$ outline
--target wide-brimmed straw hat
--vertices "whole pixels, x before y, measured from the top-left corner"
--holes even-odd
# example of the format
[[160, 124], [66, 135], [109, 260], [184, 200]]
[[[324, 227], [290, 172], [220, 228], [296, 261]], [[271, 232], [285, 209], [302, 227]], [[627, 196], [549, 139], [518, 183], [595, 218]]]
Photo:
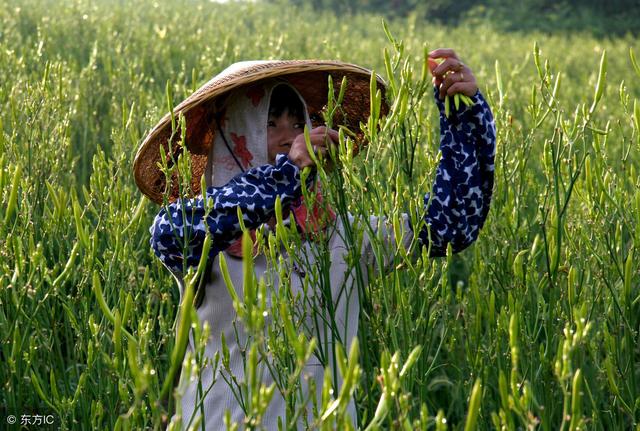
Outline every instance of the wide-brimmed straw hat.
[[[196, 195], [200, 193], [200, 179], [205, 170], [215, 134], [217, 114], [223, 106], [225, 98], [232, 92], [244, 86], [250, 86], [269, 78], [282, 78], [295, 87], [305, 100], [309, 114], [313, 121], [326, 105], [328, 92], [328, 76], [332, 77], [336, 98], [343, 76], [347, 78], [347, 86], [340, 112], [334, 119], [334, 127], [343, 124], [359, 136], [360, 144], [364, 144], [363, 135], [360, 131], [360, 123], [366, 123], [369, 116], [371, 71], [356, 65], [335, 61], [303, 60], [286, 61], [256, 61], [236, 63], [223, 71], [201, 87], [172, 110], [175, 119], [181, 113], [186, 119], [186, 146], [191, 154], [191, 190]], [[139, 147], [134, 162], [134, 178], [141, 191], [154, 202], [161, 203], [167, 187], [164, 173], [160, 170], [161, 150], [165, 153], [169, 167], [183, 150], [180, 131], [173, 131], [170, 154], [169, 140], [172, 134], [171, 113], [167, 113], [149, 133]], [[176, 169], [171, 180], [170, 201], [178, 197], [178, 181]], [[380, 76], [376, 76], [378, 87], [383, 92], [381, 113], [385, 114], [388, 110], [384, 96], [385, 84]]]

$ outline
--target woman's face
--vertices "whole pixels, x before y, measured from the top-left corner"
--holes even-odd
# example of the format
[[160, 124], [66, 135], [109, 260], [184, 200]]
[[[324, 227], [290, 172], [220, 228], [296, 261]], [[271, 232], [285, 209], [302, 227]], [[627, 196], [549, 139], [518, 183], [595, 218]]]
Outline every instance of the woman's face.
[[299, 135], [303, 133], [305, 124], [304, 119], [290, 115], [288, 110], [284, 110], [281, 116], [269, 115], [267, 127], [267, 139], [269, 163], [273, 164], [277, 154], [288, 154], [294, 139]]

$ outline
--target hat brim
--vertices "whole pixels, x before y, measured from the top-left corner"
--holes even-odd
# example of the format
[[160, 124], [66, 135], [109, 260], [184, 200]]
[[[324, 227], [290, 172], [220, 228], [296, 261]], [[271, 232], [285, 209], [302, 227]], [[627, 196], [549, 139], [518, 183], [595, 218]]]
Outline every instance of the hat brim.
[[[200, 193], [200, 179], [205, 169], [215, 133], [215, 115], [228, 95], [239, 88], [252, 85], [266, 79], [279, 77], [285, 79], [298, 90], [306, 102], [309, 113], [312, 118], [324, 108], [327, 102], [329, 74], [331, 75], [337, 97], [342, 78], [346, 76], [347, 86], [339, 114], [334, 117], [334, 125], [346, 126], [357, 134], [360, 145], [364, 144], [363, 135], [360, 131], [360, 124], [368, 121], [370, 107], [370, 89], [371, 71], [356, 65], [334, 61], [293, 60], [289, 61], [266, 61], [237, 63], [209, 81], [173, 109], [174, 119], [183, 114], [186, 124], [186, 145], [191, 155], [191, 192], [195, 195]], [[171, 113], [167, 113], [147, 135], [138, 149], [133, 166], [135, 180], [142, 193], [157, 203], [161, 203], [167, 187], [164, 173], [160, 170], [161, 150], [165, 155], [169, 166], [184, 151], [180, 141], [181, 134], [179, 130], [172, 130]], [[168, 199], [175, 200], [179, 194], [177, 171], [174, 171]], [[380, 76], [376, 76], [378, 87], [383, 93], [381, 113], [386, 114], [388, 108], [384, 100], [385, 83]]]

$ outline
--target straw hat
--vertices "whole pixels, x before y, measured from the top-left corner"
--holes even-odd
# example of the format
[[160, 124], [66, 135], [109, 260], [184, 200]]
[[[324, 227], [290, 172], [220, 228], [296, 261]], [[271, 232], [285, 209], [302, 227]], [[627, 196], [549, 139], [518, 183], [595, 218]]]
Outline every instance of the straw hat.
[[[355, 65], [336, 61], [304, 60], [285, 61], [256, 61], [235, 63], [212, 79], [174, 108], [173, 113], [176, 118], [180, 112], [186, 119], [186, 145], [191, 154], [192, 169], [191, 188], [194, 194], [200, 194], [200, 179], [205, 170], [215, 134], [215, 115], [222, 108], [225, 99], [232, 91], [244, 86], [250, 86], [262, 80], [277, 77], [285, 80], [295, 87], [304, 99], [314, 126], [318, 125], [314, 120], [326, 105], [328, 89], [328, 75], [332, 76], [336, 98], [343, 76], [347, 77], [347, 86], [341, 111], [334, 120], [334, 124], [347, 126], [359, 136], [360, 143], [364, 144], [363, 135], [360, 131], [360, 123], [366, 123], [369, 116], [371, 71]], [[161, 159], [160, 151], [164, 152], [170, 165], [172, 160], [168, 143], [172, 133], [171, 116], [168, 112], [149, 133], [140, 146], [135, 157], [133, 169], [135, 181], [142, 192], [154, 202], [161, 203], [166, 187], [165, 176], [159, 167]], [[183, 150], [180, 140], [181, 131], [175, 131], [171, 147], [174, 161]], [[385, 82], [376, 75], [378, 87], [383, 93], [381, 113], [385, 115], [389, 108], [384, 101]], [[170, 200], [178, 198], [177, 170], [173, 172]]]

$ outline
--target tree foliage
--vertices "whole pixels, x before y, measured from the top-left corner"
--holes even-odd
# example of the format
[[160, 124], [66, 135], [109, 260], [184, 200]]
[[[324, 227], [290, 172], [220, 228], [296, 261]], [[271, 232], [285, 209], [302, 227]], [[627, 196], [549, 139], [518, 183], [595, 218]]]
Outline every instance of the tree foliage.
[[640, 3], [634, 0], [582, 0], [578, 2], [570, 0], [522, 0], [516, 2], [512, 0], [364, 0], [311, 0], [310, 2], [301, 0], [268, 0], [266, 1], [293, 4], [301, 6], [311, 4], [314, 10], [333, 10], [336, 14], [377, 13], [390, 18], [405, 17], [413, 13], [418, 17], [445, 24], [455, 24], [466, 19], [484, 20], [489, 19], [500, 27], [509, 30], [530, 30], [537, 29], [549, 32], [569, 30], [578, 30], [590, 32], [598, 36], [618, 35], [628, 33], [637, 34], [640, 30]]

